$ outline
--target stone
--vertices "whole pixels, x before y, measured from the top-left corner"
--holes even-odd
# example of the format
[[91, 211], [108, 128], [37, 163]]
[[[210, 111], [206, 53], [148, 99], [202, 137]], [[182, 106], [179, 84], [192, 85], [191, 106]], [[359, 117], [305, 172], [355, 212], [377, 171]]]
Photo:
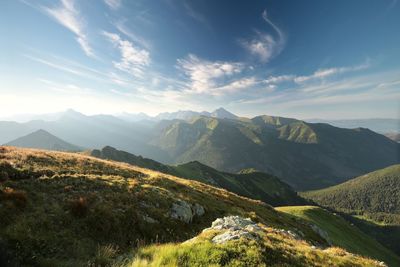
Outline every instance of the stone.
[[205, 210], [204, 207], [196, 203], [193, 205], [185, 201], [181, 200], [178, 200], [174, 203], [173, 203], [171, 208], [170, 215], [171, 218], [177, 219], [186, 223], [191, 223], [194, 217], [195, 216], [201, 216], [205, 214]]
[[227, 242], [231, 240], [235, 240], [239, 239], [243, 237], [249, 239], [255, 240], [260, 238], [260, 233], [262, 230], [257, 224], [253, 222], [248, 218], [244, 218], [237, 216], [226, 216], [228, 217], [220, 218], [216, 219], [212, 224], [210, 228], [205, 229], [202, 231], [215, 230], [226, 230], [220, 234], [215, 236], [212, 240], [213, 243], [221, 244]]
[[154, 219], [147, 215], [144, 215], [142, 216], [144, 221], [150, 224], [160, 223], [158, 221]]
[[204, 207], [196, 203], [192, 206], [192, 211], [195, 216], [201, 216], [205, 214], [205, 210]]
[[191, 222], [193, 218], [193, 214], [191, 205], [185, 201], [181, 200], [178, 200], [178, 201], [172, 204], [171, 212], [170, 213], [170, 217], [184, 222], [186, 223], [190, 223]]

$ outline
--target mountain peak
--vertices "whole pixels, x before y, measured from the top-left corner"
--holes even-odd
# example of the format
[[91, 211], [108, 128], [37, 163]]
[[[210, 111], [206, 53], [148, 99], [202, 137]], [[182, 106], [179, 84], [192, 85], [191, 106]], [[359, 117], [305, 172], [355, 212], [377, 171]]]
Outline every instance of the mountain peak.
[[42, 129], [36, 131], [24, 136], [18, 138], [12, 141], [7, 143], [6, 145], [11, 146], [31, 148], [43, 149], [63, 151], [80, 151], [81, 148], [72, 144], [68, 143], [65, 141]]
[[211, 117], [214, 117], [224, 119], [235, 119], [238, 117], [232, 113], [221, 107], [215, 110], [211, 113]]

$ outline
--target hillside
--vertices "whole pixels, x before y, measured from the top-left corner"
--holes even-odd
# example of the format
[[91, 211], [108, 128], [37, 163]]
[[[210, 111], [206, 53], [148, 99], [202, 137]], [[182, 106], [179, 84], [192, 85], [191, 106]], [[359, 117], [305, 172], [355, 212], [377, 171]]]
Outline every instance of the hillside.
[[278, 207], [277, 210], [284, 212], [305, 220], [315, 225], [324, 230], [332, 245], [344, 248], [351, 251], [364, 255], [368, 255], [372, 257], [376, 257], [380, 255], [386, 255], [389, 259], [391, 254], [387, 249], [381, 245], [377, 246], [375, 240], [348, 222], [337, 214], [333, 214], [321, 208], [313, 206], [299, 206], [293, 207]]
[[[204, 184], [121, 163], [111, 162], [79, 154], [0, 147], [1, 182], [0, 187], [0, 240], [3, 263], [10, 265], [10, 261], [27, 266], [106, 266], [117, 262], [121, 265], [127, 255], [132, 255], [133, 259], [141, 262], [133, 266], [142, 266], [156, 258], [165, 256], [170, 260], [184, 264], [199, 263], [215, 259], [214, 266], [222, 266], [229, 260], [235, 260], [236, 264], [252, 266], [295, 263], [299, 266], [319, 266], [323, 265], [340, 266], [381, 266], [380, 263], [348, 253], [342, 249], [328, 248], [326, 239], [316, 231], [312, 225], [302, 220], [295, 220], [265, 204]], [[258, 226], [247, 220], [239, 240], [220, 235], [218, 241], [210, 242], [206, 240], [199, 246], [194, 243], [161, 245], [170, 242], [181, 242], [195, 236], [217, 219], [234, 214], [242, 218], [250, 217]], [[223, 226], [205, 231], [201, 238], [212, 238], [225, 231]], [[164, 253], [175, 245], [181, 248]], [[389, 263], [399, 260], [394, 257], [385, 261]], [[382, 253], [378, 258], [387, 259]], [[255, 259], [248, 263], [248, 257]], [[262, 238], [255, 241], [254, 236]], [[145, 245], [154, 245], [148, 249]]]
[[81, 151], [83, 148], [68, 143], [44, 130], [39, 130], [24, 136], [16, 139], [4, 145], [11, 146], [30, 148], [34, 148], [51, 150], [62, 151]]
[[344, 212], [363, 215], [374, 220], [391, 224], [392, 223], [400, 225], [400, 165], [395, 165], [358, 177], [339, 185], [320, 190], [301, 193], [303, 196], [315, 202], [320, 205]]
[[194, 180], [214, 186], [222, 188], [240, 195], [263, 201], [273, 206], [284, 205], [292, 205], [305, 204], [305, 200], [301, 198], [286, 184], [282, 182], [277, 178], [271, 175], [255, 171], [245, 170], [238, 174], [222, 172], [200, 163], [196, 161], [174, 166], [165, 165], [153, 160], [134, 155], [127, 152], [121, 151], [111, 147], [105, 147], [101, 150], [93, 150], [91, 153], [92, 156], [100, 158], [123, 162], [158, 171], [171, 174], [180, 177]]
[[267, 116], [260, 116], [250, 119], [227, 120], [207, 117], [200, 117], [190, 122], [176, 121], [161, 128], [150, 143], [168, 153], [169, 157], [177, 164], [193, 161], [198, 161], [217, 169], [232, 172], [237, 172], [245, 168], [253, 168], [277, 176], [297, 190], [315, 189], [334, 185], [345, 181], [351, 178], [374, 170], [398, 163], [399, 144], [389, 139], [384, 136], [363, 128], [353, 129], [343, 129], [334, 127], [327, 124], [312, 124], [293, 119]]

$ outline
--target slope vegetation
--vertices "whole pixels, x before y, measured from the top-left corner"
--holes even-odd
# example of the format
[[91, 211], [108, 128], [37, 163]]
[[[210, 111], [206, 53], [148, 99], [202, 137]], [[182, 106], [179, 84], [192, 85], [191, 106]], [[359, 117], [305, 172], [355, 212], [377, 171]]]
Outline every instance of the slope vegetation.
[[313, 206], [290, 206], [288, 207], [283, 207], [275, 208], [278, 210], [295, 216], [295, 217], [303, 219], [315, 225], [326, 232], [326, 235], [332, 245], [341, 247], [359, 254], [374, 257], [384, 256], [387, 262], [395, 266], [396, 261], [392, 261], [392, 253], [386, 248], [379, 244], [374, 239], [367, 235], [338, 215], [337, 214], [333, 214], [321, 208]]
[[395, 165], [358, 177], [339, 185], [320, 190], [301, 193], [303, 196], [323, 206], [349, 213], [358, 214], [363, 215], [375, 220], [391, 224], [396, 224], [400, 225], [400, 165]]
[[275, 177], [264, 173], [249, 169], [243, 170], [238, 174], [222, 172], [196, 161], [174, 166], [165, 165], [153, 160], [134, 155], [108, 146], [100, 150], [92, 150], [91, 155], [99, 158], [123, 162], [158, 171], [171, 174], [183, 178], [194, 180], [214, 186], [222, 188], [234, 193], [254, 199], [260, 200], [274, 206], [285, 205], [301, 205], [307, 202], [300, 197], [286, 184]]
[[[280, 239], [270, 237], [261, 244], [245, 237], [222, 244], [206, 242], [206, 246], [197, 251], [191, 250], [198, 263], [218, 255], [207, 252], [226, 253], [221, 261], [215, 263], [214, 266], [222, 266], [227, 257], [237, 257], [237, 266], [258, 266], [245, 261], [246, 252], [259, 251], [260, 255], [270, 255], [267, 251], [278, 251], [272, 259], [264, 256], [256, 256], [254, 260], [260, 260], [264, 265], [273, 264], [280, 266], [288, 261], [287, 254], [292, 255], [291, 259], [301, 259], [297, 265], [304, 266], [314, 258], [318, 258], [319, 266], [326, 264], [334, 266], [379, 266], [378, 263], [340, 250], [329, 249], [324, 252], [319, 249], [313, 249], [312, 244], [323, 247], [328, 245], [325, 239], [313, 230], [306, 221], [295, 220], [284, 214], [261, 202], [238, 196], [225, 190], [194, 181], [182, 179], [166, 174], [126, 164], [107, 161], [79, 154], [0, 147], [0, 235], [0, 249], [3, 256], [1, 264], [6, 265], [40, 266], [108, 266], [114, 263], [123, 263], [126, 255], [133, 253], [133, 257], [152, 259], [152, 255], [159, 254], [163, 245], [156, 245], [153, 250], [142, 250], [142, 246], [170, 242], [181, 242], [194, 236], [218, 218], [230, 215], [237, 215], [245, 218], [250, 217], [253, 222], [276, 229]], [[301, 234], [303, 248], [294, 249], [295, 241], [278, 229], [286, 229]], [[176, 263], [168, 266], [187, 266], [193, 262], [189, 257], [182, 257], [176, 253], [168, 256], [180, 260]]]

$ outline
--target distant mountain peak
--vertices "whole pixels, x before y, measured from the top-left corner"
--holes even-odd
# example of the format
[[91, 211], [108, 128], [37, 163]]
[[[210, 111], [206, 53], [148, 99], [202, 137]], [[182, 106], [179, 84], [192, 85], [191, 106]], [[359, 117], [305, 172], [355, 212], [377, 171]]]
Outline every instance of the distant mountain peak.
[[210, 115], [212, 117], [214, 117], [224, 119], [236, 119], [237, 117], [237, 116], [223, 108], [224, 107], [221, 107], [213, 111]]
[[83, 150], [79, 147], [65, 141], [42, 129], [37, 130], [27, 135], [18, 138], [6, 144], [6, 145], [11, 146], [43, 149], [63, 151], [78, 151]]

